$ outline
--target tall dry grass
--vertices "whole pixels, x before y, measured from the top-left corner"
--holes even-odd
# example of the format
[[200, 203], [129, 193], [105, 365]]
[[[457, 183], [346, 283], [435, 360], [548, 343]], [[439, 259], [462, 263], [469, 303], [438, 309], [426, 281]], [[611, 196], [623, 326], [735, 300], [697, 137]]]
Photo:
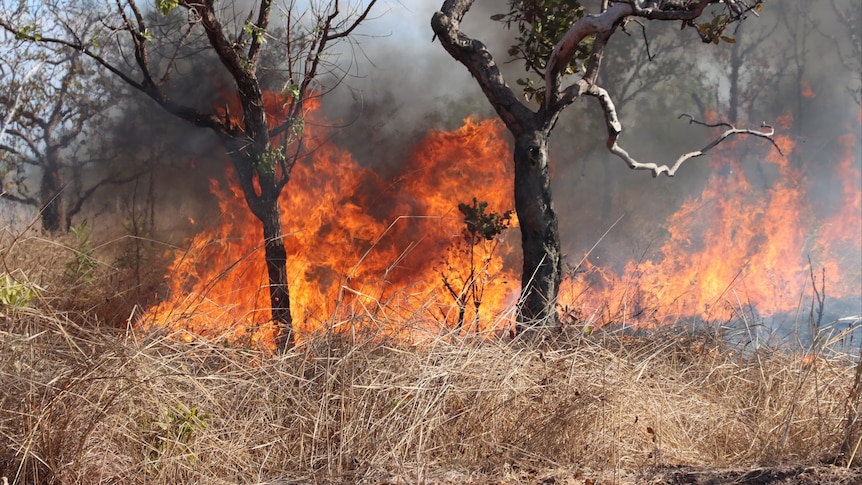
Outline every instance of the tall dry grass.
[[505, 342], [494, 339], [436, 339], [417, 347], [373, 334], [319, 335], [282, 356], [205, 341], [181, 343], [170, 335], [107, 325], [86, 311], [58, 309], [44, 286], [40, 298], [28, 306], [0, 308], [0, 474], [14, 484], [199, 484], [374, 483], [514, 483], [564, 477], [612, 483], [634, 483], [667, 466], [740, 467], [789, 464], [807, 465], [836, 460], [848, 439], [848, 424], [859, 416], [859, 388], [852, 359], [826, 353], [806, 356], [763, 347], [741, 353], [707, 331], [666, 330], [635, 338], [612, 332], [558, 336], [543, 342]]

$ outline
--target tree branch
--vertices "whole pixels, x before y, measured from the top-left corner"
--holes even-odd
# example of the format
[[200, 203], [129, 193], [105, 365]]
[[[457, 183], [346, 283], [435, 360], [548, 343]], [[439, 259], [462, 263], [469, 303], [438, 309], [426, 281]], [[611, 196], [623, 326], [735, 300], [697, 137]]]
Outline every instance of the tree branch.
[[[753, 7], [739, 0], [627, 0], [614, 3], [600, 13], [587, 15], [576, 21], [558, 42], [548, 59], [545, 75], [545, 101], [543, 105], [549, 109], [561, 101], [560, 90], [561, 74], [569, 64], [583, 40], [590, 35], [596, 35], [601, 45], [607, 40], [602, 37], [610, 36], [615, 28], [628, 16], [642, 17], [647, 19], [667, 21], [682, 20], [684, 25], [693, 25], [692, 21], [700, 17], [708, 5], [720, 3], [724, 4], [727, 11], [727, 23], [740, 21], [747, 12], [756, 12], [755, 8], [762, 2], [758, 0]], [[713, 40], [699, 31], [702, 41]], [[589, 79], [595, 79], [595, 73], [590, 73]]]
[[82, 193], [78, 193], [76, 202], [68, 209], [66, 217], [69, 220], [80, 212], [85, 202], [100, 188], [106, 185], [123, 185], [132, 182], [146, 173], [144, 169], [126, 177], [117, 178], [113, 177], [107, 177], [101, 180]]
[[[318, 70], [326, 48], [331, 41], [347, 37], [360, 23], [366, 19], [377, 0], [371, 0], [357, 17], [345, 30], [333, 32], [336, 28], [332, 24], [339, 14], [337, 2], [333, 12], [328, 15], [317, 37], [311, 43], [304, 67], [298, 91], [300, 96], [292, 102], [288, 111], [288, 115], [283, 123], [273, 128], [270, 132], [271, 138], [281, 135], [294, 126], [297, 120], [303, 116], [304, 105], [310, 93], [311, 84], [317, 76]], [[281, 187], [287, 182], [286, 177], [280, 184]], [[293, 78], [293, 72], [290, 77]]]
[[[620, 21], [634, 12], [630, 3], [621, 2], [613, 5], [602, 13], [586, 15], [573, 24], [563, 37], [559, 40], [547, 61], [545, 75], [545, 99], [544, 106], [550, 110], [552, 106], [558, 105], [563, 99], [559, 94], [561, 74], [577, 51], [578, 46], [587, 36], [602, 33], [609, 35]], [[593, 76], [597, 75], [599, 65], [595, 65]], [[570, 96], [571, 92], [566, 94]]]
[[506, 83], [491, 53], [483, 43], [469, 37], [461, 31], [460, 22], [464, 15], [468, 11], [474, 0], [447, 0], [439, 11], [432, 16], [431, 26], [436, 36], [449, 54], [464, 65], [477, 81], [480, 87], [502, 120], [513, 133], [522, 132], [521, 120], [530, 119], [534, 113], [522, 103]]
[[0, 191], [0, 199], [2, 199], [17, 203], [24, 204], [22, 205], [38, 206], [39, 202], [35, 198], [29, 197], [23, 197], [12, 194], [4, 190]]
[[[3, 124], [0, 128], [0, 140], [2, 140], [10, 124], [15, 116], [20, 103], [21, 95], [21, 91], [17, 92], [9, 110], [3, 122]], [[45, 61], [39, 61], [30, 68], [23, 78], [21, 82], [22, 85], [41, 68]]]
[[691, 115], [683, 114], [678, 118], [688, 118], [690, 124], [696, 124], [708, 127], [722, 127], [727, 129], [701, 149], [683, 154], [671, 165], [661, 165], [654, 163], [647, 163], [639, 162], [618, 144], [618, 139], [622, 132], [622, 125], [619, 120], [614, 104], [606, 90], [594, 84], [588, 92], [598, 100], [604, 113], [608, 137], [606, 145], [610, 152], [623, 160], [633, 170], [648, 170], [652, 172], [653, 177], [657, 177], [663, 173], [669, 177], [673, 177], [682, 164], [689, 160], [703, 155], [729, 137], [736, 135], [750, 135], [768, 139], [780, 154], [784, 155], [773, 139], [774, 127], [765, 124], [761, 125], [768, 131], [736, 128], [733, 124], [723, 122], [712, 124], [696, 120]]

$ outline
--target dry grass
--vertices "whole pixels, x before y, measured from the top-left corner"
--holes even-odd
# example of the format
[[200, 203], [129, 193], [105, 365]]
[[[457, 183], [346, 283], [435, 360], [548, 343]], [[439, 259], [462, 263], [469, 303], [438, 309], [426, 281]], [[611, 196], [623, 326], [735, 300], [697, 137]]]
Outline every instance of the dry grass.
[[26, 308], [0, 308], [0, 474], [15, 484], [222, 484], [475, 482], [484, 483], [535, 481], [565, 477], [574, 483], [596, 477], [603, 483], [638, 481], [667, 466], [741, 467], [790, 464], [802, 467], [838, 457], [848, 421], [858, 414], [853, 361], [825, 354], [810, 358], [764, 348], [742, 355], [706, 333], [658, 332], [639, 339], [601, 331], [589, 336], [561, 336], [553, 341], [529, 343], [443, 338], [416, 347], [371, 336], [321, 335], [283, 356], [200, 341], [187, 345], [157, 331], [145, 334], [101, 325], [85, 313], [53, 310], [46, 298]]

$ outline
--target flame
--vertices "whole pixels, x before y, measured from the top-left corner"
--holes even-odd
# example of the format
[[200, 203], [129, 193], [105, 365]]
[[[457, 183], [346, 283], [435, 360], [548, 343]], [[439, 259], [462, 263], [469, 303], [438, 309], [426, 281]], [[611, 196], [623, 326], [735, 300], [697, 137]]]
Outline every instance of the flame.
[[806, 98], [813, 98], [817, 96], [811, 87], [809, 82], [802, 80], [804, 81], [800, 81], [801, 95]]
[[[452, 296], [442, 288], [443, 276], [464, 285], [462, 270], [466, 265], [476, 265], [476, 280], [484, 291], [478, 316], [472, 302], [465, 320], [479, 330], [491, 330], [497, 320], [494, 314], [517, 296], [518, 286], [506, 262], [514, 257], [511, 245], [504, 241], [493, 250], [484, 242], [474, 248], [478, 257], [467, 262], [462, 233], [463, 217], [456, 207], [475, 198], [488, 202], [489, 210], [500, 212], [512, 209], [510, 147], [500, 122], [468, 119], [456, 131], [432, 131], [412, 149], [411, 156], [394, 176], [385, 178], [371, 168], [361, 166], [351, 154], [328, 141], [331, 135], [319, 126], [329, 125], [312, 112], [305, 126], [309, 153], [295, 167], [280, 200], [288, 261], [288, 274], [293, 322], [300, 339], [309, 332], [324, 328], [351, 330], [366, 326], [385, 334], [417, 339], [417, 333], [446, 331], [454, 326], [457, 313]], [[228, 172], [228, 187], [212, 179], [211, 190], [217, 198], [222, 217], [218, 224], [190, 238], [188, 250], [177, 256], [168, 271], [169, 298], [147, 312], [144, 323], [213, 338], [271, 346], [273, 328], [269, 322], [269, 303], [260, 224], [251, 214], [232, 172]], [[224, 109], [236, 114], [235, 106]]]
[[[501, 122], [470, 119], [453, 131], [432, 130], [414, 147], [393, 176], [360, 164], [350, 153], [333, 143], [325, 121], [311, 107], [305, 127], [307, 153], [295, 167], [281, 198], [293, 320], [300, 340], [320, 328], [347, 331], [367, 330], [414, 341], [455, 328], [463, 311], [465, 328], [479, 331], [500, 330], [509, 320], [498, 316], [512, 309], [520, 289], [516, 272], [520, 261], [510, 231], [502, 241], [483, 241], [474, 246], [466, 242], [459, 204], [487, 200], [489, 210], [501, 213], [513, 208], [511, 147]], [[751, 148], [751, 140], [728, 140], [711, 153], [711, 174], [701, 194], [686, 201], [663, 225], [668, 236], [653, 255], [621, 265], [600, 267], [586, 257], [575, 276], [566, 280], [560, 293], [561, 310], [595, 324], [620, 323], [652, 328], [694, 318], [710, 321], [731, 318], [746, 306], [765, 316], [795, 311], [811, 285], [812, 266], [824, 269], [829, 297], [858, 297], [862, 278], [862, 201], [858, 138], [850, 133], [837, 138], [833, 155], [840, 162], [821, 166], [801, 159], [793, 138], [783, 134], [774, 139], [784, 156], [764, 141], [758, 182], [751, 181], [756, 171], [738, 154]], [[260, 225], [250, 213], [238, 185], [229, 171], [226, 184], [210, 181], [222, 214], [218, 223], [189, 239], [187, 251], [178, 253], [168, 272], [168, 298], [148, 311], [142, 322], [196, 335], [271, 347], [273, 339]], [[810, 175], [813, 170], [830, 171], [832, 199], [816, 204]], [[778, 133], [789, 133], [793, 120], [787, 116], [778, 121]], [[226, 102], [223, 114], [239, 113], [238, 107]], [[277, 110], [281, 99], [268, 95], [267, 104]], [[465, 294], [474, 281], [478, 296]]]
[[[770, 148], [761, 166], [771, 182], [766, 190], [755, 190], [740, 155], [740, 143], [750, 144], [750, 140], [732, 140], [719, 146], [710, 159], [712, 172], [702, 194], [688, 200], [667, 221], [666, 230], [668, 235], [655, 256], [627, 263], [622, 273], [595, 266], [587, 258], [581, 272], [567, 282], [560, 295], [566, 310], [597, 324], [613, 322], [648, 328], [671, 324], [693, 318], [711, 321], [730, 319], [743, 311], [752, 310], [762, 317], [798, 311], [803, 295], [811, 293], [812, 269], [818, 279], [823, 273], [829, 298], [859, 298], [862, 277], [862, 209], [857, 136], [848, 134], [838, 137], [834, 156], [839, 159], [829, 184], [832, 191], [840, 187], [842, 196], [823, 207], [811, 203], [816, 199], [807, 171], [833, 171], [832, 164], [816, 165], [803, 160], [796, 164], [798, 150], [792, 137], [785, 135], [775, 136], [775, 142], [785, 156]], [[779, 133], [789, 133], [793, 120], [787, 115], [777, 122]]]

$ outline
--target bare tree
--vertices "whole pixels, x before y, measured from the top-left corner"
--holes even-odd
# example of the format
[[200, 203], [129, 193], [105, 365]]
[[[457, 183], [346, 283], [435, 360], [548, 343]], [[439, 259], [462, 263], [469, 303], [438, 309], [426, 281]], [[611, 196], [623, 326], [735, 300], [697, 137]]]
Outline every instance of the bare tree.
[[[522, 285], [518, 322], [519, 332], [532, 330], [544, 325], [557, 326], [555, 302], [561, 279], [561, 251], [557, 217], [552, 200], [548, 156], [548, 140], [561, 112], [581, 96], [591, 96], [597, 100], [604, 114], [608, 150], [633, 169], [650, 171], [654, 177], [663, 174], [671, 177], [686, 161], [700, 156], [728, 137], [739, 134], [748, 134], [769, 138], [773, 132], [741, 129], [726, 123], [711, 126], [725, 129], [702, 149], [686, 153], [670, 164], [641, 162], [627, 152], [619, 143], [622, 130], [616, 106], [609, 93], [597, 82], [608, 40], [628, 21], [673, 21], [694, 29], [703, 42], [733, 41], [725, 33], [725, 29], [760, 8], [762, 1], [718, 0], [655, 0], [602, 1], [597, 13], [589, 14], [579, 2], [556, 0], [514, 0], [509, 2], [510, 12], [492, 17], [519, 28], [518, 45], [509, 52], [524, 60], [537, 82], [519, 81], [529, 98], [539, 102], [535, 109], [521, 100], [507, 83], [492, 54], [485, 44], [462, 31], [461, 22], [475, 0], [446, 0], [430, 21], [435, 35], [449, 54], [468, 69], [497, 113], [514, 137], [515, 204], [522, 235], [523, 265], [521, 281]], [[576, 73], [580, 74], [574, 81], [564, 85], [564, 79]], [[712, 12], [710, 20], [697, 23], [708, 11]], [[541, 23], [542, 29], [533, 28]]]
[[[64, 49], [53, 49], [48, 46], [35, 45], [5, 32], [1, 45], [9, 54], [0, 59], [0, 104], [0, 115], [5, 120], [2, 130], [5, 136], [0, 142], [0, 182], [3, 186], [0, 196], [7, 200], [36, 207], [39, 211], [43, 229], [53, 233], [69, 229], [72, 219], [99, 188], [110, 183], [125, 183], [133, 178], [118, 171], [102, 170], [108, 174], [95, 181], [85, 181], [81, 174], [87, 166], [98, 162], [86, 148], [96, 135], [91, 130], [93, 122], [108, 109], [106, 77], [93, 70], [79, 53]], [[78, 25], [83, 35], [94, 26], [84, 22]], [[39, 178], [35, 188], [26, 182], [32, 178]]]
[[837, 20], [841, 27], [841, 32], [836, 35], [826, 32], [821, 32], [833, 42], [844, 67], [855, 75], [855, 81], [847, 88], [858, 104], [862, 104], [862, 32], [862, 7], [852, 1], [845, 3], [838, 0], [832, 0], [830, 4]]
[[[277, 349], [281, 350], [293, 344], [293, 331], [279, 198], [301, 151], [303, 120], [311, 98], [322, 95], [330, 88], [321, 82], [330, 74], [337, 83], [343, 76], [329, 60], [330, 49], [339, 41], [349, 41], [352, 33], [368, 16], [376, 0], [353, 4], [336, 1], [310, 2], [261, 0], [254, 2], [200, 0], [156, 0], [158, 14], [142, 9], [136, 0], [118, 0], [112, 10], [98, 15], [105, 27], [97, 41], [69, 32], [63, 36], [48, 36], [33, 32], [4, 18], [0, 24], [19, 38], [68, 47], [89, 57], [128, 85], [146, 95], [169, 113], [194, 125], [211, 130], [220, 140], [231, 160], [249, 208], [262, 225], [273, 322], [278, 325]], [[186, 103], [171, 91], [173, 78], [181, 74], [177, 69], [191, 56], [214, 56], [232, 82], [241, 110], [233, 113], [225, 106], [217, 107], [218, 99], [212, 99], [208, 108]], [[269, 49], [279, 49], [282, 86], [262, 86], [261, 61]], [[273, 88], [283, 96], [277, 113], [269, 112], [263, 93], [266, 88]], [[107, 52], [110, 45], [117, 46], [111, 57]], [[216, 82], [198, 78], [199, 83]], [[274, 24], [273, 17], [285, 23]]]

